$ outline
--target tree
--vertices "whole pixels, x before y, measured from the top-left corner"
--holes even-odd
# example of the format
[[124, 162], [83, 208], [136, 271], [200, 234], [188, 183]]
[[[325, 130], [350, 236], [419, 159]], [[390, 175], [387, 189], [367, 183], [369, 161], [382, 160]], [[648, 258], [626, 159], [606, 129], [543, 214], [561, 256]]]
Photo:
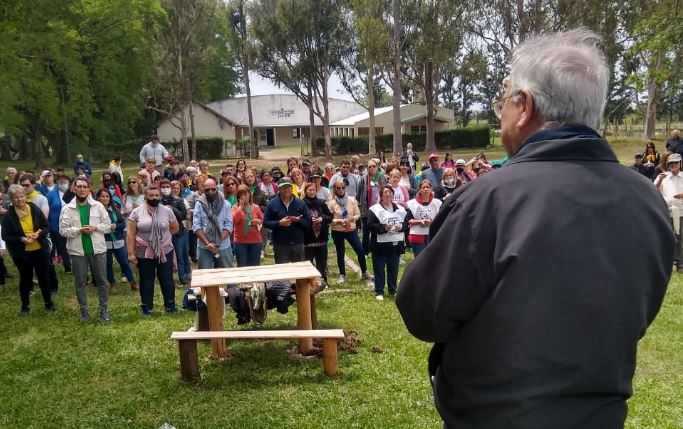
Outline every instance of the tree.
[[426, 117], [427, 129], [425, 150], [429, 152], [436, 151], [434, 132], [435, 102], [439, 94], [441, 75], [444, 71], [446, 63], [455, 59], [458, 54], [463, 35], [461, 24], [464, 14], [464, 4], [457, 0], [408, 0], [406, 4], [403, 22], [405, 34], [407, 40], [403, 55], [409, 71], [408, 77], [421, 91], [426, 107]]
[[353, 19], [355, 30], [355, 37], [351, 37], [352, 47], [348, 50], [349, 56], [344, 61], [344, 66], [339, 69], [342, 84], [356, 102], [368, 110], [369, 118], [368, 153], [373, 155], [376, 151], [375, 146], [375, 119], [374, 110], [376, 106], [376, 97], [381, 94], [380, 82], [382, 71], [387, 68], [390, 63], [390, 59], [387, 54], [390, 46], [390, 31], [385, 16], [388, 11], [388, 1], [382, 0], [352, 0], [350, 3], [353, 14]]
[[233, 37], [229, 38], [234, 50], [239, 53], [238, 57], [241, 68], [241, 77], [246, 90], [249, 132], [250, 158], [257, 159], [259, 155], [258, 143], [254, 136], [254, 131], [251, 98], [251, 91], [249, 77], [249, 73], [252, 66], [252, 48], [248, 39], [247, 24], [247, 20], [244, 7], [244, 0], [238, 0], [232, 7], [230, 11], [230, 19]]
[[[187, 165], [191, 158], [196, 158], [196, 138], [194, 126], [193, 103], [213, 47], [216, 4], [215, 0], [162, 0], [161, 4], [166, 12], [166, 18], [155, 35], [156, 47], [153, 62], [157, 77], [152, 81], [148, 103], [146, 107], [166, 115], [174, 126], [180, 130], [184, 160]], [[192, 152], [190, 153], [187, 140], [188, 130], [192, 137]], [[185, 114], [185, 106], [189, 108]]]
[[[331, 74], [341, 67], [341, 59], [346, 57], [350, 45], [347, 18], [344, 14], [341, 0], [321, 0], [317, 1], [297, 0], [262, 0], [255, 3], [251, 12], [257, 55], [257, 72], [262, 76], [269, 79], [291, 91], [323, 122], [323, 130], [325, 142], [325, 154], [328, 159], [332, 157], [332, 149], [330, 133], [330, 119], [328, 99], [328, 84]], [[310, 134], [313, 139], [312, 124]]]

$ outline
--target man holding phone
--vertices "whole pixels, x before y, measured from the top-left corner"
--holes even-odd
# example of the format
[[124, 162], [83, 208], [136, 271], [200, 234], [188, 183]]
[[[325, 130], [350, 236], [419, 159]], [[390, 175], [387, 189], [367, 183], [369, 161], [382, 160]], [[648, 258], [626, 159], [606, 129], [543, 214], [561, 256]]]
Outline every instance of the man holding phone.
[[100, 310], [100, 318], [104, 321], [111, 320], [108, 310], [108, 283], [106, 275], [106, 246], [104, 234], [112, 231], [116, 227], [111, 222], [107, 211], [102, 204], [91, 197], [90, 185], [86, 179], [76, 178], [73, 184], [76, 196], [71, 202], [62, 208], [59, 221], [59, 233], [67, 239], [67, 250], [71, 258], [75, 282], [76, 293], [80, 309], [80, 322], [87, 322], [89, 318], [86, 287], [89, 268], [92, 273], [94, 282], [98, 290]]
[[278, 196], [269, 201], [264, 217], [264, 226], [272, 230], [272, 234], [275, 263], [297, 262], [306, 260], [304, 248], [304, 230], [309, 226], [310, 218], [307, 206], [301, 199], [295, 197], [292, 192], [292, 181], [286, 176], [278, 182]]

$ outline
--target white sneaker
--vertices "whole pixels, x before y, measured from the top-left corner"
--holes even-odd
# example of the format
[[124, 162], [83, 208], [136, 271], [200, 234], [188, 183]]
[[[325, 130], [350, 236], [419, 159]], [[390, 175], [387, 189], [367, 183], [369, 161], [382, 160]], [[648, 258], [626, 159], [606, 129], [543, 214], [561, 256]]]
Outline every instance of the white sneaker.
[[338, 278], [338, 284], [342, 284], [345, 283], [345, 275], [340, 275]]
[[384, 299], [383, 295], [376, 295], [375, 298], [378, 301], [383, 301]]

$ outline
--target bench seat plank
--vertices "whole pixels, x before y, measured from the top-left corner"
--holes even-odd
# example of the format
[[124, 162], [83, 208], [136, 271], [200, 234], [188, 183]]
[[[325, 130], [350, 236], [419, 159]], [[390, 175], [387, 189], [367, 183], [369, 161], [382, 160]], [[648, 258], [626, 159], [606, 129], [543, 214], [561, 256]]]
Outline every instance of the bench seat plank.
[[176, 341], [185, 340], [232, 339], [230, 340], [245, 339], [280, 339], [319, 338], [344, 339], [344, 332], [340, 329], [322, 329], [318, 330], [281, 330], [233, 331], [197, 331], [193, 332], [181, 331], [172, 332], [171, 339]]
[[191, 283], [192, 287], [205, 287], [220, 286], [228, 284], [236, 284], [258, 282], [266, 282], [279, 280], [321, 278], [319, 271], [308, 261], [301, 262], [247, 267], [220, 269], [201, 269], [193, 270]]

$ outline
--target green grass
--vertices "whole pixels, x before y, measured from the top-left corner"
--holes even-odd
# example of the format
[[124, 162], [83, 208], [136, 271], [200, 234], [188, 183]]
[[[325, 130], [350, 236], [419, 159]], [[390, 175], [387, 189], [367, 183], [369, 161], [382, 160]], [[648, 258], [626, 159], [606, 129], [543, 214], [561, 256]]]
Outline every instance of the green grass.
[[[72, 280], [58, 269], [61, 290], [55, 299], [60, 309], [54, 314], [43, 310], [39, 293], [32, 297], [31, 317], [18, 318], [19, 302], [16, 272], [0, 295], [0, 325], [2, 329], [0, 388], [0, 428], [72, 427], [77, 428], [156, 428], [167, 422], [179, 428], [225, 427], [230, 428], [435, 428], [441, 424], [426, 377], [426, 357], [430, 346], [409, 336], [391, 298], [377, 303], [366, 285], [347, 266], [347, 292], [323, 293], [317, 299], [320, 327], [354, 330], [363, 341], [356, 354], [340, 353], [340, 376], [331, 379], [323, 375], [321, 358], [293, 358], [286, 352], [296, 344], [288, 341], [245, 341], [229, 344], [236, 356], [224, 361], [209, 361], [210, 344], [199, 344], [201, 382], [187, 383], [180, 380], [177, 345], [168, 339], [173, 330], [185, 330], [194, 323], [194, 313], [183, 311], [173, 317], [160, 313], [160, 292], [156, 291], [156, 312], [152, 318], [142, 318], [138, 313], [139, 296], [122, 285], [110, 301], [113, 322], [79, 324]], [[641, 344], [627, 429], [681, 427], [683, 380], [683, 285], [675, 273], [661, 313]], [[284, 329], [296, 326], [295, 305], [287, 316], [270, 311], [264, 329]], [[337, 289], [334, 250], [330, 247], [330, 277], [333, 289]], [[225, 316], [225, 329], [246, 329], [236, 326], [232, 311]], [[96, 292], [90, 289], [90, 305], [96, 304]], [[373, 353], [373, 345], [382, 349], [383, 353]]]

